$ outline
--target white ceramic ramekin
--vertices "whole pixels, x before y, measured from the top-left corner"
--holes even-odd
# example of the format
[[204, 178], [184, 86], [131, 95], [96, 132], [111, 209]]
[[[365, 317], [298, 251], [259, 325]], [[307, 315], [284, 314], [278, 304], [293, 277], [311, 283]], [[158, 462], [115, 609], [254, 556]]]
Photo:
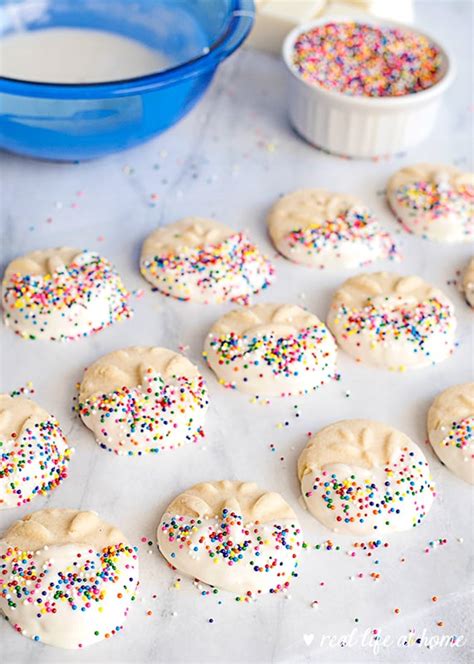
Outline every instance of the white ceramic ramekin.
[[439, 48], [442, 58], [442, 66], [440, 80], [429, 88], [419, 92], [398, 97], [374, 97], [352, 96], [323, 88], [305, 81], [296, 71], [292, 64], [293, 47], [299, 35], [319, 25], [331, 22], [355, 21], [348, 17], [326, 17], [297, 27], [288, 34], [281, 53], [289, 71], [289, 83], [288, 100], [290, 121], [298, 133], [314, 146], [335, 154], [358, 158], [380, 157], [404, 152], [428, 137], [434, 127], [443, 94], [453, 81], [455, 74], [452, 58], [438, 41], [426, 33], [396, 22], [367, 18], [360, 22], [376, 26], [405, 28], [426, 37]]

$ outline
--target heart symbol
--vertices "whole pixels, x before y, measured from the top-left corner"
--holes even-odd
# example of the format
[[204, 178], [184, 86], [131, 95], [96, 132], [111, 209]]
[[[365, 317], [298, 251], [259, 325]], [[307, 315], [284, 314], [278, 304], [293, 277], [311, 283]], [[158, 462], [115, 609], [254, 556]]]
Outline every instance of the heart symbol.
[[303, 637], [304, 641], [307, 646], [310, 646], [314, 639], [314, 634], [304, 634]]

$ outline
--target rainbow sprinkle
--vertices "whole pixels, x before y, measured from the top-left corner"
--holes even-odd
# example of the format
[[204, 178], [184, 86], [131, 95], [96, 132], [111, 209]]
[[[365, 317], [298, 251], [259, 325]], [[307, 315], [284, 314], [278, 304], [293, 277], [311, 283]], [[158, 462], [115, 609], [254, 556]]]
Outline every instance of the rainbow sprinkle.
[[[12, 498], [15, 502], [16, 507], [29, 503], [36, 495], [46, 495], [68, 477], [68, 466], [73, 450], [67, 446], [67, 442], [57, 420], [43, 421], [23, 429], [19, 438], [15, 432], [6, 438], [0, 438], [0, 507], [10, 507]], [[59, 448], [58, 442], [63, 443]], [[59, 449], [64, 446], [64, 450]]]
[[[245, 525], [243, 517], [225, 508], [213, 519], [203, 519], [166, 514], [160, 526], [169, 543], [197, 558], [203, 555], [211, 559], [214, 564], [222, 564], [228, 567], [243, 566], [257, 574], [262, 574], [278, 570], [283, 563], [278, 556], [278, 550], [293, 551], [291, 557], [294, 562], [294, 569], [290, 574], [286, 567], [276, 574], [283, 580], [268, 592], [276, 593], [287, 589], [289, 585], [288, 576], [297, 576], [297, 552], [301, 544], [301, 529], [293, 524], [261, 524], [257, 521]], [[175, 558], [177, 553], [171, 553], [171, 558]], [[268, 554], [265, 547], [270, 547]], [[252, 595], [250, 590], [247, 595]]]
[[323, 501], [327, 509], [335, 513], [336, 521], [344, 524], [355, 523], [363, 524], [367, 520], [377, 519], [372, 528], [376, 530], [381, 526], [389, 526], [396, 522], [397, 517], [407, 499], [412, 498], [417, 501], [417, 509], [412, 525], [419, 525], [426, 515], [423, 503], [423, 495], [431, 493], [435, 497], [435, 490], [430, 476], [426, 472], [429, 466], [424, 459], [414, 460], [415, 453], [404, 448], [399, 458], [384, 467], [384, 481], [380, 485], [371, 479], [365, 478], [360, 480], [354, 474], [342, 479], [334, 473], [322, 470], [314, 478], [312, 489], [304, 494], [306, 498], [314, 497]]
[[190, 292], [193, 284], [208, 301], [231, 301], [245, 304], [249, 295], [267, 287], [272, 282], [275, 272], [274, 267], [247, 238], [243, 232], [229, 237], [219, 244], [205, 246], [199, 249], [189, 249], [178, 255], [157, 256], [150, 260], [142, 261], [141, 272], [146, 279], [149, 275], [159, 281], [159, 289], [166, 294], [184, 301], [192, 299]]
[[[262, 370], [258, 377], [263, 378], [269, 368], [274, 377], [293, 378], [304, 372], [311, 369], [313, 364], [322, 370], [327, 368], [327, 378], [334, 378], [333, 364], [330, 360], [332, 354], [328, 352], [321, 353], [320, 346], [327, 341], [330, 334], [324, 325], [317, 325], [302, 330], [296, 335], [290, 335], [283, 337], [271, 333], [255, 336], [239, 335], [233, 332], [220, 336], [211, 335], [209, 339], [209, 346], [217, 357], [218, 365], [232, 365], [235, 372], [257, 371], [260, 366]], [[234, 382], [223, 382], [224, 387], [235, 388]], [[203, 352], [203, 357], [209, 362], [209, 352]], [[248, 377], [244, 375], [240, 380], [247, 383]]]
[[[425, 227], [424, 231], [429, 229], [429, 224], [441, 219], [450, 218], [459, 219], [459, 223], [463, 225], [463, 233], [469, 237], [474, 236], [474, 187], [464, 184], [458, 187], [453, 187], [449, 182], [443, 181], [434, 182], [422, 181], [416, 181], [401, 186], [394, 192], [397, 204], [409, 212], [411, 222], [418, 223]], [[401, 222], [408, 232], [414, 231]]]
[[291, 249], [302, 247], [306, 248], [309, 255], [319, 252], [328, 246], [333, 247], [337, 252], [345, 243], [352, 242], [362, 243], [370, 248], [380, 245], [381, 258], [387, 258], [394, 259], [399, 257], [396, 247], [389, 233], [382, 231], [370, 211], [356, 208], [350, 208], [334, 217], [320, 224], [313, 223], [305, 229], [296, 228], [289, 233], [286, 238]]
[[419, 92], [432, 86], [439, 80], [442, 58], [439, 49], [424, 36], [402, 28], [377, 27], [357, 22], [330, 22], [300, 34], [294, 45], [292, 60], [296, 72], [307, 82], [325, 89], [355, 96], [380, 97], [402, 96]]
[[[190, 442], [198, 442], [204, 435], [202, 427], [196, 423], [195, 413], [207, 409], [208, 404], [207, 389], [204, 380], [200, 375], [192, 378], [175, 377], [173, 383], [166, 383], [161, 375], [149, 368], [145, 375], [145, 389], [124, 387], [107, 394], [96, 395], [77, 405], [76, 409], [87, 426], [87, 418], [99, 414], [101, 428], [99, 444], [102, 448], [115, 453], [131, 456], [146, 453], [154, 453]], [[123, 438], [112, 443], [109, 427], [117, 428], [121, 431]], [[175, 440], [179, 427], [182, 438], [177, 442], [170, 444], [169, 439]], [[176, 421], [184, 418], [183, 424]]]
[[[96, 254], [92, 254], [89, 262], [82, 264], [73, 262], [56, 272], [42, 276], [22, 275], [14, 272], [3, 285], [3, 300], [6, 321], [16, 326], [15, 332], [24, 338], [34, 339], [48, 332], [47, 325], [49, 316], [54, 313], [59, 313], [65, 319], [65, 323], [77, 313], [81, 314], [106, 294], [109, 304], [108, 315], [101, 324], [85, 332], [69, 335], [61, 333], [58, 337], [50, 336], [51, 340], [70, 341], [101, 330], [117, 321], [131, 317], [132, 311], [128, 305], [129, 294], [126, 290], [117, 272], [110, 262]], [[24, 333], [21, 330], [21, 322], [15, 318], [16, 312], [21, 312], [29, 324], [37, 328], [37, 334]], [[73, 324], [78, 327], [78, 321]]]
[[334, 324], [344, 324], [344, 331], [341, 336], [346, 339], [353, 335], [364, 333], [369, 333], [374, 343], [380, 343], [403, 340], [412, 344], [414, 352], [425, 352], [424, 347], [426, 342], [433, 334], [446, 333], [452, 328], [453, 320], [452, 306], [441, 302], [436, 298], [429, 298], [426, 302], [422, 302], [411, 308], [406, 308], [401, 304], [396, 309], [384, 310], [371, 303], [359, 310], [351, 309], [344, 305], [340, 305]]
[[[458, 422], [454, 422], [449, 433], [440, 443], [441, 446], [446, 447], [455, 447], [459, 449], [465, 449], [472, 445], [474, 438], [474, 417], [468, 417]], [[474, 458], [474, 454], [470, 455]]]

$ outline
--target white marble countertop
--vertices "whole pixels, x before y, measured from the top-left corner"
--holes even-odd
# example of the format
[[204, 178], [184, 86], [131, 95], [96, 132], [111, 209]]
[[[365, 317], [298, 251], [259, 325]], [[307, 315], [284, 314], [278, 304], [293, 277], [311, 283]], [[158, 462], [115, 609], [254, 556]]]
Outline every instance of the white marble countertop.
[[[425, 2], [417, 7], [419, 23], [450, 46], [458, 62], [458, 79], [446, 99], [435, 135], [408, 155], [392, 160], [357, 162], [329, 156], [306, 146], [289, 128], [284, 107], [285, 81], [283, 66], [269, 56], [243, 50], [223, 66], [202, 103], [179, 125], [145, 146], [95, 162], [76, 164], [41, 163], [2, 154], [2, 267], [16, 255], [38, 248], [65, 244], [99, 250], [115, 262], [130, 290], [144, 289], [144, 296], [135, 300], [135, 318], [87, 339], [67, 345], [23, 341], [6, 328], [1, 329], [2, 389], [9, 392], [32, 381], [36, 399], [58, 417], [76, 450], [68, 480], [47, 499], [39, 499], [28, 508], [0, 512], [0, 531], [29, 511], [47, 506], [93, 509], [122, 528], [133, 541], [153, 537], [163, 509], [174, 495], [198, 481], [223, 478], [256, 480], [263, 488], [279, 490], [299, 513], [309, 548], [302, 556], [300, 577], [291, 585], [291, 597], [269, 596], [251, 604], [239, 604], [226, 592], [203, 597], [187, 578], [174, 588], [176, 578], [154, 546], [139, 543], [141, 558], [141, 593], [122, 635], [80, 652], [61, 651], [21, 638], [5, 621], [0, 622], [0, 661], [4, 664], [59, 662], [362, 662], [468, 662], [473, 653], [469, 626], [472, 535], [472, 489], [443, 468], [425, 442], [425, 413], [434, 396], [446, 386], [472, 378], [471, 313], [453, 282], [472, 252], [469, 246], [442, 246], [402, 233], [386, 207], [383, 192], [388, 176], [402, 165], [423, 160], [443, 161], [469, 168], [471, 133], [469, 2]], [[267, 252], [273, 253], [265, 232], [265, 211], [279, 194], [303, 186], [319, 186], [355, 194], [367, 201], [399, 239], [405, 257], [398, 269], [404, 273], [417, 273], [444, 289], [455, 302], [459, 321], [459, 347], [452, 358], [436, 367], [398, 375], [358, 366], [341, 353], [339, 361], [342, 381], [303, 399], [275, 400], [268, 406], [253, 406], [247, 397], [221, 388], [199, 358], [206, 329], [230, 306], [201, 306], [169, 300], [150, 290], [137, 271], [140, 242], [154, 227], [189, 214], [211, 216], [238, 228], [245, 227]], [[382, 539], [390, 546], [350, 557], [347, 553], [355, 540], [328, 532], [300, 508], [295, 463], [309, 432], [344, 417], [376, 417], [400, 428], [425, 448], [440, 493], [426, 522], [414, 531]], [[202, 366], [210, 388], [211, 402], [205, 444], [145, 458], [120, 458], [100, 450], [89, 433], [71, 413], [72, 402], [82, 369], [102, 354], [132, 344], [188, 346], [187, 355]], [[276, 283], [256, 300], [294, 301], [325, 317], [333, 289], [347, 276], [301, 268], [278, 258]], [[427, 637], [464, 636], [462, 647], [426, 647]], [[396, 642], [410, 630], [424, 642], [404, 647]], [[328, 636], [349, 640], [350, 644], [331, 647]], [[335, 544], [332, 551], [313, 548], [329, 539]], [[368, 643], [375, 628], [382, 640]], [[300, 404], [301, 417], [294, 417], [294, 404]], [[447, 543], [429, 546], [441, 538]]]

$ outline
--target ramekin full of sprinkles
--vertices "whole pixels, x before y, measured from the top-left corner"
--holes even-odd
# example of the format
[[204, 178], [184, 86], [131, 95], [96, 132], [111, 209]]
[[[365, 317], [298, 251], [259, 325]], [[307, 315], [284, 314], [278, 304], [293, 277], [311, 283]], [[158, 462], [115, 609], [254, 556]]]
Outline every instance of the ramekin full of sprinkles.
[[434, 126], [442, 95], [455, 77], [452, 59], [444, 48], [433, 38], [410, 27], [392, 22], [369, 19], [362, 21], [337, 17], [321, 19], [296, 28], [288, 34], [283, 47], [283, 58], [289, 71], [289, 112], [290, 120], [297, 132], [311, 144], [331, 153], [358, 158], [375, 158], [404, 152], [429, 136]]

